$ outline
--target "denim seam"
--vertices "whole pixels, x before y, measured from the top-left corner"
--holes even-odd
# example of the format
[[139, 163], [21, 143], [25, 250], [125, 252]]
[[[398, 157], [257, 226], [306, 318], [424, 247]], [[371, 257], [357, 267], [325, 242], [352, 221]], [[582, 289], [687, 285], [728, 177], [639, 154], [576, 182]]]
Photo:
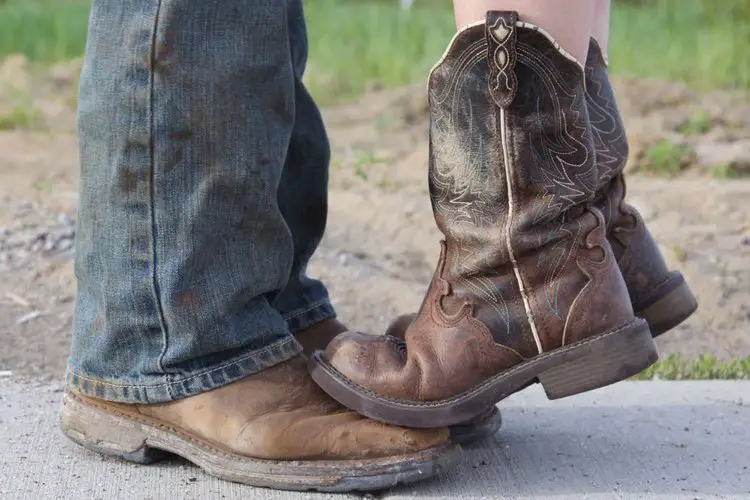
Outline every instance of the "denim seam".
[[188, 377], [174, 380], [170, 379], [169, 382], [161, 384], [119, 384], [107, 382], [81, 374], [72, 366], [67, 369], [79, 378], [91, 382], [117, 388], [159, 388], [166, 387], [190, 381], [194, 379], [226, 368], [234, 364], [242, 362], [253, 357], [263, 355], [270, 351], [286, 347], [290, 343], [297, 343], [296, 339], [292, 337], [275, 343], [262, 349], [253, 351], [244, 356], [228, 361], [222, 364], [191, 375]]
[[[155, 172], [154, 151], [155, 147], [154, 134], [154, 86], [156, 57], [155, 53], [161, 12], [162, 0], [157, 0], [155, 6], [155, 13], [149, 50], [150, 67], [148, 88], [149, 98], [148, 118], [149, 136], [149, 193], [150, 197], [149, 202], [151, 221], [151, 236], [150, 240], [152, 261], [151, 266], [151, 276], [152, 290], [160, 326], [162, 330], [163, 346], [157, 361], [157, 367], [165, 377], [165, 385], [168, 389], [172, 382], [171, 378], [164, 369], [163, 360], [168, 348], [168, 331], [161, 300], [157, 276], [157, 257], [156, 242], [157, 230], [155, 208]], [[175, 397], [170, 390], [170, 397]]]
[[303, 315], [320, 307], [330, 304], [330, 300], [327, 298], [322, 300], [317, 301], [310, 304], [305, 309], [297, 310], [290, 314], [282, 315], [282, 318], [287, 321]]

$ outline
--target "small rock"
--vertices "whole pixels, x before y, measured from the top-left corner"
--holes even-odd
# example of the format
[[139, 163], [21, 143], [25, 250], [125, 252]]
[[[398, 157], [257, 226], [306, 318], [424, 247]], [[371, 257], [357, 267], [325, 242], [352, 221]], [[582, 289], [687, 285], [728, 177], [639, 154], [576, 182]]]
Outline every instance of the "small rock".
[[66, 235], [60, 238], [55, 242], [53, 246], [53, 250], [57, 251], [62, 252], [66, 251], [72, 248], [74, 244], [74, 240]]
[[74, 223], [68, 215], [67, 213], [61, 212], [58, 216], [58, 223], [65, 226], [71, 227], [75, 225]]
[[34, 311], [30, 313], [23, 316], [19, 318], [16, 322], [17, 325], [21, 325], [38, 318], [43, 314], [39, 311]]

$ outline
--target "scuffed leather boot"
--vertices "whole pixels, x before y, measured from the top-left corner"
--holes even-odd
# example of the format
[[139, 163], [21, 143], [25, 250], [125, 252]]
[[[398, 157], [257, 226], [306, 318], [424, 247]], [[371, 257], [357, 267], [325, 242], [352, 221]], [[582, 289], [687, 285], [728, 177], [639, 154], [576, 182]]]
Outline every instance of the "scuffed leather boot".
[[628, 143], [624, 127], [608, 75], [607, 65], [597, 41], [591, 39], [586, 68], [586, 76], [588, 108], [597, 155], [597, 165], [601, 175], [596, 204], [606, 217], [609, 240], [624, 278], [636, 315], [648, 321], [653, 336], [657, 336], [677, 326], [694, 313], [698, 306], [697, 301], [681, 273], [669, 270], [658, 246], [638, 211], [624, 201], [626, 189], [623, 172], [628, 156]]
[[[597, 161], [601, 178], [595, 203], [602, 210], [607, 224], [607, 234], [625, 281], [636, 315], [648, 321], [652, 336], [658, 336], [685, 321], [699, 306], [681, 272], [669, 270], [655, 241], [638, 211], [624, 201], [626, 184], [623, 173], [628, 156], [628, 146], [627, 137], [608, 74], [606, 61], [596, 40], [591, 38], [585, 71], [587, 105], [592, 129]], [[460, 441], [463, 444], [495, 433], [487, 428], [483, 418], [479, 417], [473, 421], [460, 425]], [[417, 316], [412, 313], [396, 318], [385, 333], [402, 340], [409, 325]]]
[[69, 392], [64, 395], [61, 413], [61, 429], [72, 440], [94, 451], [145, 464], [176, 454], [198, 465], [208, 473], [224, 479], [256, 486], [284, 489], [330, 491], [375, 490], [432, 476], [456, 464], [460, 458], [460, 448], [448, 442], [448, 430], [418, 430], [399, 428], [373, 421], [343, 408], [320, 390], [311, 380], [303, 358], [299, 357], [220, 388], [164, 404], [139, 405], [114, 403]]
[[[483, 437], [494, 435], [502, 427], [502, 417], [500, 412], [496, 407], [492, 407], [486, 412], [468, 422], [450, 426], [450, 440], [459, 444], [467, 444]], [[348, 329], [335, 318], [330, 318], [313, 325], [306, 329], [295, 333], [295, 337], [302, 346], [305, 354], [309, 356], [316, 350], [322, 350], [340, 333]], [[400, 329], [401, 339], [408, 324]]]
[[430, 191], [436, 221], [445, 239], [435, 275], [415, 321], [408, 327], [405, 343], [391, 337], [348, 332], [338, 336], [325, 351], [313, 354], [310, 365], [315, 382], [344, 405], [382, 421], [417, 427], [452, 425], [476, 417], [507, 396], [538, 380], [551, 399], [573, 395], [620, 381], [649, 367], [659, 356], [645, 320], [635, 318], [626, 287], [607, 239], [603, 213], [591, 204], [600, 181], [586, 108], [583, 68], [541, 29], [518, 20], [514, 12], [488, 12], [486, 22], [468, 27], [457, 34], [443, 58], [430, 74]]

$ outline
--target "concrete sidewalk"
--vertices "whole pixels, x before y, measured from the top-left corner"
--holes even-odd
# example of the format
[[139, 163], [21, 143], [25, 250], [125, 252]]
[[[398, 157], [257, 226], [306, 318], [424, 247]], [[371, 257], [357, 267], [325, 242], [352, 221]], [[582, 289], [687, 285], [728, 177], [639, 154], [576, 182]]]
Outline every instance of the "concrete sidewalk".
[[[627, 382], [584, 395], [549, 403], [537, 386], [507, 399], [502, 405], [504, 428], [493, 438], [466, 451], [463, 465], [444, 477], [406, 488], [399, 488], [370, 498], [555, 499], [750, 499], [750, 381], [746, 382]], [[339, 496], [277, 492], [217, 481], [189, 464], [179, 461], [143, 467], [89, 453], [65, 439], [57, 429], [57, 413], [62, 386], [0, 379], [0, 500], [67, 500], [266, 499], [343, 498]]]

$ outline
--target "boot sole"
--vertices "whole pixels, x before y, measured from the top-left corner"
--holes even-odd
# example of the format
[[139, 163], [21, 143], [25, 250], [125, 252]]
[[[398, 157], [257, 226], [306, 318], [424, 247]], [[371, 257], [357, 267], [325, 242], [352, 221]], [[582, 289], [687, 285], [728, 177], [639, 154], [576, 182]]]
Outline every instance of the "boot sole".
[[313, 354], [309, 361], [311, 374], [316, 383], [331, 396], [345, 406], [368, 417], [392, 424], [420, 428], [435, 428], [463, 423], [484, 413], [501, 400], [537, 381], [541, 383], [549, 399], [557, 399], [593, 390], [627, 379], [652, 365], [658, 358], [658, 352], [647, 323], [641, 319], [636, 319], [625, 326], [539, 355], [496, 375], [467, 391], [448, 399], [432, 401], [409, 401], [382, 396], [351, 381], [327, 362], [320, 351]]
[[209, 474], [225, 480], [260, 487], [299, 491], [341, 492], [378, 490], [418, 481], [445, 471], [458, 463], [462, 453], [460, 447], [454, 444], [447, 444], [417, 453], [374, 459], [350, 460], [296, 460], [282, 461], [258, 459], [238, 455], [167, 424], [147, 417], [137, 418], [96, 407], [77, 399], [74, 395], [66, 394], [63, 398], [60, 419], [61, 430], [70, 439], [88, 449], [105, 455], [116, 456], [135, 463], [148, 464], [178, 455], [193, 463]]
[[450, 440], [463, 446], [476, 441], [482, 438], [490, 437], [497, 433], [502, 426], [502, 417], [500, 412], [495, 406], [485, 413], [469, 421], [454, 425], [450, 427]]
[[646, 320], [654, 337], [661, 335], [674, 328], [689, 318], [698, 309], [698, 302], [681, 273], [673, 271], [655, 299], [646, 305], [637, 305], [636, 315]]

